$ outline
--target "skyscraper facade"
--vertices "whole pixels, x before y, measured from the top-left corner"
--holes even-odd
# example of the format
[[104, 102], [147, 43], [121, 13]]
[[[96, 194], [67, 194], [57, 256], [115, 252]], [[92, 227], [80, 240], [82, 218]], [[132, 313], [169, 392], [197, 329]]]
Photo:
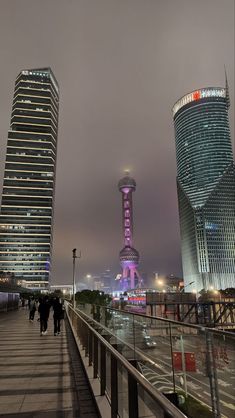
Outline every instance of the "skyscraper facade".
[[224, 88], [204, 88], [188, 94], [179, 100], [173, 107], [176, 145], [177, 171], [177, 184], [180, 222], [182, 258], [184, 280], [189, 289], [223, 289], [234, 286], [235, 274], [235, 169], [233, 159], [228, 112], [229, 104], [228, 87]]
[[21, 71], [16, 80], [14, 94], [10, 127], [8, 136], [0, 219], [0, 271], [13, 273], [17, 281], [22, 281], [26, 287], [43, 289], [48, 287], [50, 272], [52, 245], [52, 229], [56, 166], [57, 135], [58, 127], [59, 93], [58, 84], [50, 68]]

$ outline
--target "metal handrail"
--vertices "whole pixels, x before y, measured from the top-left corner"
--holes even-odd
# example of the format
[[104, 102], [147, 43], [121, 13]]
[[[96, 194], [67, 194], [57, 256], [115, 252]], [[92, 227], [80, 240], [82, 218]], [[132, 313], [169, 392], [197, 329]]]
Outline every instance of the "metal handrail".
[[[103, 309], [116, 311], [120, 313], [120, 312], [126, 315], [128, 314], [131, 315], [140, 316], [148, 319], [155, 320], [159, 320], [163, 322], [174, 324], [178, 326], [183, 326], [191, 328], [194, 328], [201, 331], [207, 331], [219, 334], [227, 335], [227, 336], [235, 338], [235, 334], [232, 332], [217, 329], [208, 327], [202, 325], [192, 324], [182, 322], [170, 319], [154, 316], [147, 315], [145, 314], [132, 312], [118, 309], [110, 307], [99, 305], [93, 305], [99, 307]], [[89, 304], [87, 305], [91, 305], [93, 304]]]
[[[157, 391], [140, 372], [136, 369], [116, 350], [91, 326], [89, 324], [72, 306], [71, 304], [66, 303], [66, 309], [67, 315], [69, 319], [68, 308], [69, 307], [98, 339], [107, 349], [122, 365], [128, 372], [142, 387], [159, 405], [170, 417], [175, 418], [186, 418], [186, 416], [164, 396], [161, 392]], [[70, 321], [71, 327], [72, 325]]]

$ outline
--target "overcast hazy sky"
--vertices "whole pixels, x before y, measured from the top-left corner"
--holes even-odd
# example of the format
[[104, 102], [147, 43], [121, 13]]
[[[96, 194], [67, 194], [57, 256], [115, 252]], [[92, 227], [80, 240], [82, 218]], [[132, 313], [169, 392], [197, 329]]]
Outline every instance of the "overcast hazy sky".
[[15, 79], [21, 69], [51, 66], [60, 86], [60, 109], [55, 211], [53, 263], [52, 279], [54, 283], [69, 283], [72, 275], [72, 251], [74, 247], [82, 250], [82, 258], [79, 264], [79, 280], [87, 273], [98, 274], [109, 267], [114, 274], [120, 272], [118, 257], [119, 251], [122, 247], [121, 224], [121, 196], [117, 188], [117, 183], [125, 168], [129, 168], [137, 183], [137, 189], [134, 195], [134, 210], [135, 228], [134, 243], [141, 255], [140, 270], [150, 275], [152, 272], [181, 274], [181, 263], [176, 181], [175, 146], [171, 107], [184, 94], [200, 87], [224, 85], [224, 63], [227, 69], [232, 105], [230, 111], [232, 142], [234, 138], [234, 0], [0, 0], [0, 101], [1, 185], [3, 175], [4, 163]]

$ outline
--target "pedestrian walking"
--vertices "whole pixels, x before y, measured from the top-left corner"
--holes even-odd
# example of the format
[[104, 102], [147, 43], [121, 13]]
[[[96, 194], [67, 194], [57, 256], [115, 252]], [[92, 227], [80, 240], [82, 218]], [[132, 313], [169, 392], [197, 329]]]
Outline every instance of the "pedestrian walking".
[[50, 309], [49, 299], [46, 297], [45, 298], [41, 300], [38, 309], [38, 311], [40, 315], [40, 335], [44, 335], [47, 334], [48, 321]]
[[57, 296], [53, 304], [54, 316], [53, 314], [54, 322], [54, 336], [59, 335], [60, 333], [60, 322], [62, 318], [63, 314], [63, 310], [62, 305], [58, 297]]
[[36, 302], [33, 296], [29, 301], [29, 319], [32, 323], [33, 322], [35, 314], [36, 308]]

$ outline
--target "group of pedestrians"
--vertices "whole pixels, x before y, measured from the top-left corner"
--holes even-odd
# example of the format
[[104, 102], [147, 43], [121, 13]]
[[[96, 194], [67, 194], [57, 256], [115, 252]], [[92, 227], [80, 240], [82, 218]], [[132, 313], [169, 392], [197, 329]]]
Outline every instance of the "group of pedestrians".
[[38, 299], [40, 300], [35, 300], [35, 298], [31, 297], [28, 304], [29, 310], [29, 319], [32, 323], [35, 317], [35, 313], [37, 310], [39, 315], [38, 319], [40, 322], [40, 335], [46, 335], [48, 327], [48, 321], [50, 313], [50, 309], [53, 308], [54, 330], [54, 336], [60, 335], [60, 330], [61, 320], [64, 316], [64, 311], [63, 306], [58, 297], [52, 300], [49, 299], [47, 295], [43, 298]]

